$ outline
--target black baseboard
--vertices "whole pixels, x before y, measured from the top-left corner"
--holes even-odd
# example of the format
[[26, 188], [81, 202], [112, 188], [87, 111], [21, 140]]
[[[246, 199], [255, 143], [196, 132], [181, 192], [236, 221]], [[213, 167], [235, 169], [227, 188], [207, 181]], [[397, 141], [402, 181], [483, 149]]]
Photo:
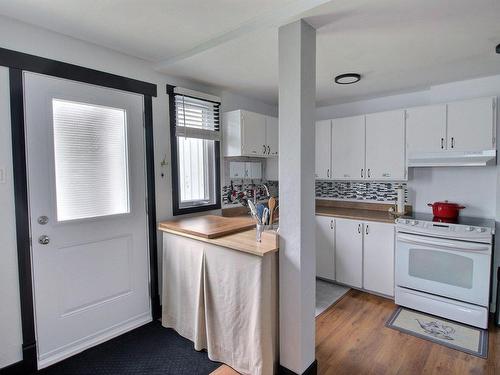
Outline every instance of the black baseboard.
[[301, 374], [298, 374], [280, 365], [279, 366], [278, 370], [278, 374], [283, 375], [316, 375], [317, 373], [317, 360], [313, 360], [315, 361]]

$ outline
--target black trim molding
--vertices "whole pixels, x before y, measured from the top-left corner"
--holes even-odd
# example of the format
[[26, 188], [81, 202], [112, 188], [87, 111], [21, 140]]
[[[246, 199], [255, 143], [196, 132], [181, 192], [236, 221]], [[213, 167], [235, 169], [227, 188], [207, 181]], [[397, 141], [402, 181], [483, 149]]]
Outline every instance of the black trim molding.
[[157, 86], [154, 84], [117, 75], [58, 61], [7, 49], [0, 48], [0, 66], [4, 66], [67, 79], [130, 92], [156, 97], [157, 95]]
[[13, 171], [15, 211], [21, 314], [23, 344], [22, 345], [23, 360], [0, 370], [0, 374], [28, 374], [36, 371], [37, 365], [36, 343], [30, 244], [30, 223], [28, 201], [27, 168], [25, 136], [23, 78], [23, 71], [28, 71], [95, 85], [136, 93], [144, 96], [144, 122], [146, 145], [147, 200], [148, 218], [150, 263], [150, 281], [151, 303], [153, 319], [160, 318], [160, 302], [158, 290], [158, 275], [155, 186], [152, 97], [157, 95], [157, 87], [153, 84], [66, 63], [0, 48], [0, 66], [9, 67]]
[[316, 375], [317, 373], [317, 360], [313, 360], [315, 361], [301, 374], [298, 374], [280, 365], [279, 364], [278, 374], [281, 375]]
[[170, 130], [171, 158], [172, 184], [172, 208], [174, 216], [193, 213], [202, 212], [219, 209], [221, 208], [221, 181], [220, 160], [221, 156], [220, 151], [221, 146], [219, 141], [215, 141], [215, 171], [214, 175], [215, 181], [215, 204], [184, 208], [179, 208], [179, 185], [178, 166], [175, 117], [176, 118], [175, 108], [174, 91], [175, 86], [167, 85], [167, 93], [169, 97], [169, 108]]

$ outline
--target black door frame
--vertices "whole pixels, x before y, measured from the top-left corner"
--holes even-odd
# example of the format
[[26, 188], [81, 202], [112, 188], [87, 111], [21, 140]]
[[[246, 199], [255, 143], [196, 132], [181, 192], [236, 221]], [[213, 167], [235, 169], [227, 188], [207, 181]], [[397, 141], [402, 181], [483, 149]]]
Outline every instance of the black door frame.
[[148, 221], [148, 231], [150, 266], [150, 294], [153, 319], [160, 318], [160, 302], [158, 290], [158, 273], [155, 188], [153, 123], [152, 104], [152, 97], [157, 97], [157, 86], [150, 83], [79, 66], [2, 48], [0, 48], [0, 66], [9, 67], [11, 121], [14, 191], [19, 280], [23, 345], [22, 346], [23, 360], [0, 371], [5, 373], [12, 371], [24, 374], [35, 372], [37, 368], [37, 362], [31, 262], [27, 176], [24, 111], [23, 71], [28, 71], [119, 90], [131, 92], [143, 95], [144, 99], [144, 118], [146, 153], [147, 203]]

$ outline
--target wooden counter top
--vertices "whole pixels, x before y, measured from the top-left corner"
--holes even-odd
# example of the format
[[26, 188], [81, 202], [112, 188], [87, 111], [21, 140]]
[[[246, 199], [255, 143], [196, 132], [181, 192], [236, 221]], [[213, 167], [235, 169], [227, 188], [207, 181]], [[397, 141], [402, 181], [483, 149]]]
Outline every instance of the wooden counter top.
[[[381, 203], [348, 202], [325, 200], [316, 200], [316, 215], [323, 216], [328, 216], [355, 220], [370, 221], [394, 224], [396, 217], [388, 212], [388, 209], [393, 205]], [[407, 210], [411, 212], [411, 206], [407, 206]]]
[[162, 222], [158, 225], [160, 230], [166, 229], [211, 239], [242, 231], [244, 231], [255, 227], [255, 221], [250, 216], [244, 217], [236, 217], [230, 218], [214, 215], [204, 215], [192, 217], [183, 218]]
[[[260, 243], [256, 241], [256, 230], [254, 229], [246, 230], [215, 238], [209, 238], [190, 233], [187, 231], [180, 231], [173, 228], [168, 221], [159, 224], [158, 229], [164, 232], [173, 234], [212, 244], [231, 249], [248, 253], [259, 256], [262, 256], [279, 251], [279, 235], [271, 231], [266, 231], [262, 233], [261, 241]], [[251, 219], [254, 227], [255, 226], [255, 222]]]

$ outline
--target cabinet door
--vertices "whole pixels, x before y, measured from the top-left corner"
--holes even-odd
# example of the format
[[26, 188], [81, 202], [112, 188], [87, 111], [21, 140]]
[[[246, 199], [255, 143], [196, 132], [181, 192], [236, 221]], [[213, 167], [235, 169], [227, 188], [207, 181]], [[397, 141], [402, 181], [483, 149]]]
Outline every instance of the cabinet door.
[[266, 117], [263, 115], [246, 111], [241, 111], [242, 139], [242, 154], [248, 156], [264, 156], [267, 150], [266, 143]]
[[404, 110], [397, 110], [366, 115], [366, 178], [374, 180], [401, 180], [406, 178], [405, 141], [405, 114]]
[[245, 174], [246, 178], [253, 179], [261, 179], [262, 177], [262, 164], [259, 162], [246, 162], [245, 165]]
[[332, 168], [333, 178], [342, 180], [365, 179], [365, 116], [357, 116], [346, 118], [336, 119], [332, 120]]
[[368, 222], [364, 224], [364, 235], [363, 288], [375, 292], [390, 296], [394, 296], [394, 249], [395, 245], [394, 232], [394, 225], [381, 223]]
[[331, 179], [331, 120], [325, 120], [316, 122], [315, 153], [315, 177], [318, 179]]
[[331, 280], [335, 280], [334, 251], [334, 240], [335, 236], [334, 219], [330, 217], [316, 216], [316, 275], [319, 277]]
[[357, 221], [344, 219], [335, 219], [335, 275], [338, 282], [356, 287], [362, 287], [362, 256], [363, 234], [363, 224]]
[[446, 104], [426, 106], [410, 108], [406, 110], [406, 133], [407, 153], [410, 158], [412, 154], [419, 152], [439, 152], [446, 149]]
[[267, 152], [267, 156], [275, 157], [279, 155], [279, 125], [278, 118], [266, 116], [266, 143], [268, 147]]
[[495, 102], [494, 98], [488, 97], [458, 102], [448, 103], [448, 150], [467, 151], [476, 151], [494, 149], [494, 135], [495, 131], [494, 120], [494, 108]]
[[229, 170], [230, 178], [237, 178], [241, 179], [246, 177], [246, 175], [245, 162], [230, 162], [229, 165]]

